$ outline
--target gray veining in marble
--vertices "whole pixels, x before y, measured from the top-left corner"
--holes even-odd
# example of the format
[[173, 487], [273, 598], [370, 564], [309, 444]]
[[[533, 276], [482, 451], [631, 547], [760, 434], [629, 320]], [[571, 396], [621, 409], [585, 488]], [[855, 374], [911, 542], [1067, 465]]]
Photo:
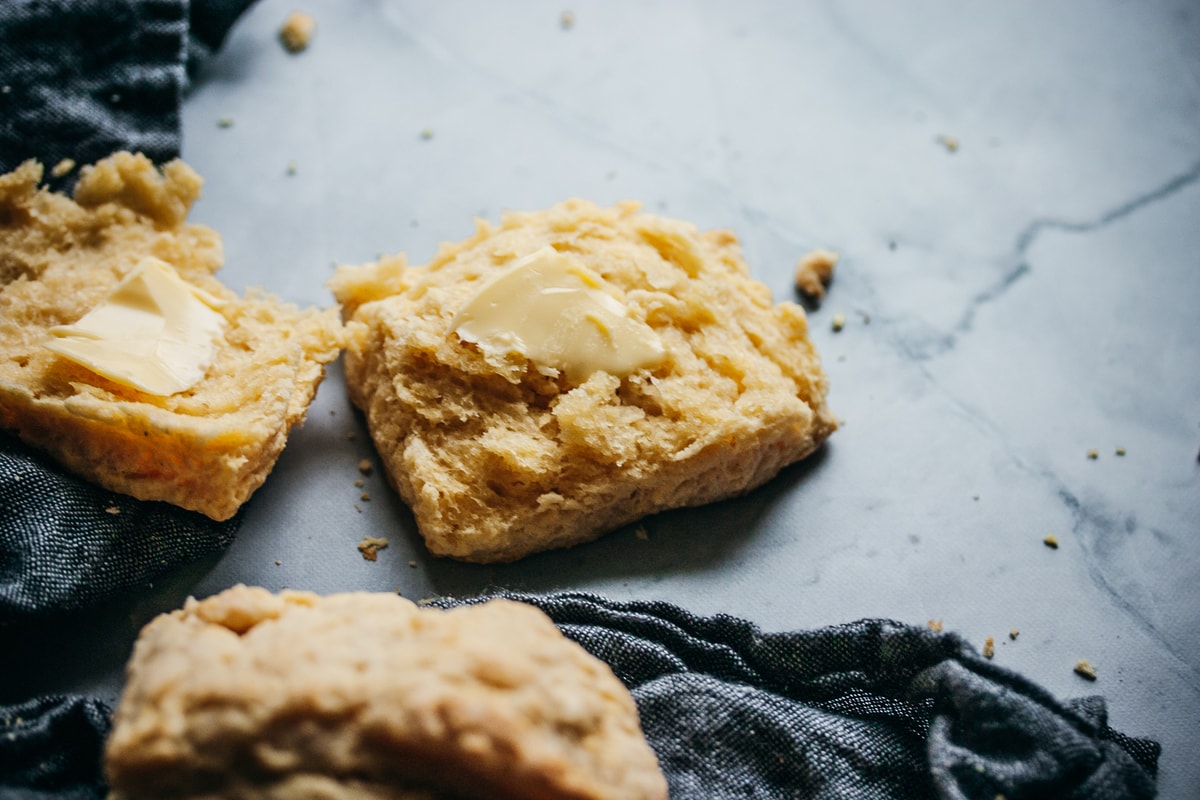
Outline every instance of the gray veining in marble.
[[[473, 594], [493, 584], [537, 591], [580, 587], [617, 597], [670, 599], [703, 614], [729, 612], [781, 631], [880, 615], [919, 624], [935, 618], [979, 644], [994, 635], [998, 660], [1063, 696], [1105, 694], [1114, 728], [1162, 741], [1161, 796], [1194, 797], [1200, 790], [1200, 349], [1200, 5], [1181, 0], [1034, 3], [402, 2], [305, 2], [320, 26], [310, 51], [291, 57], [272, 38], [291, 3], [264, 0], [242, 22], [185, 103], [185, 156], [208, 180], [193, 216], [224, 235], [230, 286], [263, 285], [298, 303], [327, 305], [330, 266], [403, 250], [416, 262], [471, 231], [471, 219], [581, 196], [600, 202], [638, 198], [651, 210], [738, 232], [753, 271], [781, 299], [792, 298], [792, 265], [808, 248], [831, 247], [843, 255], [827, 301], [809, 317], [832, 384], [831, 402], [845, 424], [821, 452], [746, 498], [648, 519], [644, 541], [630, 527], [593, 544], [497, 568], [427, 558], [408, 514], [376, 472], [367, 479], [370, 502], [358, 500], [356, 463], [373, 454], [335, 367], [228, 552], [169, 577], [125, 612], [89, 662], [59, 671], [53, 685], [115, 694], [133, 630], [153, 612], [240, 581], [323, 591], [396, 588], [406, 595]], [[375, 564], [361, 560], [354, 546], [366, 533], [390, 538]], [[1094, 685], [1071, 672], [1080, 657], [1098, 666]], [[848, 324], [835, 334], [829, 320], [840, 310]]]

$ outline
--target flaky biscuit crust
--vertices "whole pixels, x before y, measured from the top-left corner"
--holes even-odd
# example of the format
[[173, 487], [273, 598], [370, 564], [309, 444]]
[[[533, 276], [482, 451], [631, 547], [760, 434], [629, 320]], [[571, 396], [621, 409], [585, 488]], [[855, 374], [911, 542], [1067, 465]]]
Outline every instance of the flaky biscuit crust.
[[567, 639], [534, 607], [501, 599], [451, 610], [422, 609], [396, 595], [359, 593], [319, 597], [307, 593], [236, 587], [150, 622], [137, 642], [106, 754], [107, 771], [117, 798], [442, 798], [459, 797], [645, 800], [667, 797], [666, 783], [641, 732], [633, 699], [607, 666]]

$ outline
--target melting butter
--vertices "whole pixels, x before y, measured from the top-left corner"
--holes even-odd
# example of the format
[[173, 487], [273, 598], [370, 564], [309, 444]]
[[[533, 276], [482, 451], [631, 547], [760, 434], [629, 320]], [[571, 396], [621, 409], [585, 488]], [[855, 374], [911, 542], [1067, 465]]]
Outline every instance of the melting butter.
[[47, 348], [114, 382], [154, 395], [167, 396], [189, 389], [201, 380], [210, 364], [226, 320], [214, 309], [220, 307], [222, 301], [182, 280], [170, 265], [156, 258], [146, 257], [117, 285], [108, 297], [73, 324], [53, 327], [49, 331], [53, 338], [44, 344]]
[[451, 326], [463, 340], [477, 344], [487, 355], [502, 356], [513, 351], [533, 361], [541, 371], [554, 370], [564, 372], [571, 383], [581, 383], [594, 372], [602, 370], [619, 377], [662, 362], [666, 351], [658, 334], [645, 323], [632, 317], [628, 308], [605, 289], [605, 280], [577, 260], [546, 246], [522, 258], [492, 278], [486, 281], [453, 318]]

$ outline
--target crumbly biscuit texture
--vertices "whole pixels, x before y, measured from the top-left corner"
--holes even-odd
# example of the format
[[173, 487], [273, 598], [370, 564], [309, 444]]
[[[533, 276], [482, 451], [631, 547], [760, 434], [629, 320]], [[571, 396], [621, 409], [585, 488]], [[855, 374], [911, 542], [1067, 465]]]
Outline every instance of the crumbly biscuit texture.
[[[73, 198], [41, 189], [42, 166], [31, 161], [0, 178], [0, 428], [51, 454], [70, 470], [109, 489], [147, 500], [162, 500], [220, 519], [228, 519], [266, 478], [284, 446], [290, 429], [303, 420], [327, 364], [339, 354], [345, 334], [335, 310], [302, 310], [257, 290], [240, 298], [214, 277], [222, 262], [221, 239], [210, 228], [185, 222], [189, 209], [200, 193], [202, 179], [183, 162], [173, 161], [159, 170], [144, 156], [121, 152], [83, 169]], [[225, 332], [204, 378], [189, 390], [165, 397], [147, 394], [106, 379], [49, 351], [44, 345], [53, 326], [71, 324], [107, 297], [120, 280], [149, 255], [167, 262], [185, 280], [224, 302]]]
[[[575, 199], [541, 212], [505, 214], [498, 226], [479, 220], [475, 234], [461, 242], [443, 245], [429, 264], [411, 267], [401, 255], [338, 270], [330, 284], [349, 321], [346, 376], [351, 398], [364, 412], [390, 480], [410, 507], [432, 553], [478, 562], [510, 561], [534, 552], [581, 543], [654, 512], [736, 496], [757, 487], [814, 450], [838, 426], [826, 403], [827, 381], [809, 338], [806, 313], [793, 302], [773, 304], [768, 287], [752, 279], [734, 234], [721, 230], [702, 233], [690, 224], [641, 212], [635, 202], [604, 208]], [[668, 351], [663, 363], [620, 377], [600, 370], [576, 385], [516, 355], [499, 358], [463, 341], [451, 327], [454, 315], [495, 271], [547, 245], [578, 259], [620, 295], [633, 318], [652, 327]]]
[[643, 736], [633, 698], [607, 666], [564, 637], [541, 610], [504, 599], [445, 611], [418, 607], [394, 594], [357, 593], [327, 596], [239, 586], [154, 620], [141, 632], [128, 668], [128, 680], [107, 746], [106, 765], [115, 798], [463, 798], [467, 797], [592, 800], [648, 800], [668, 797], [666, 783]]

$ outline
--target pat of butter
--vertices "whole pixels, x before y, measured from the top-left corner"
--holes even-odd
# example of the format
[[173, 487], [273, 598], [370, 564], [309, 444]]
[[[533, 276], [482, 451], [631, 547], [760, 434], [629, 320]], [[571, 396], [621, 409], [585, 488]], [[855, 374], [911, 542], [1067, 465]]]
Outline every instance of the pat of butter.
[[580, 383], [594, 372], [602, 370], [619, 377], [662, 362], [666, 351], [657, 333], [645, 323], [633, 318], [625, 304], [604, 289], [606, 281], [574, 258], [546, 246], [524, 257], [484, 283], [455, 316], [451, 326], [463, 340], [477, 344], [487, 355], [502, 356], [513, 351], [533, 361], [541, 371], [562, 370], [571, 382]]
[[157, 258], [147, 257], [118, 284], [106, 299], [73, 324], [53, 327], [49, 331], [53, 338], [44, 344], [47, 348], [114, 382], [155, 395], [168, 396], [191, 388], [203, 378], [224, 328], [225, 320], [216, 310], [222, 301], [182, 280], [171, 266]]

